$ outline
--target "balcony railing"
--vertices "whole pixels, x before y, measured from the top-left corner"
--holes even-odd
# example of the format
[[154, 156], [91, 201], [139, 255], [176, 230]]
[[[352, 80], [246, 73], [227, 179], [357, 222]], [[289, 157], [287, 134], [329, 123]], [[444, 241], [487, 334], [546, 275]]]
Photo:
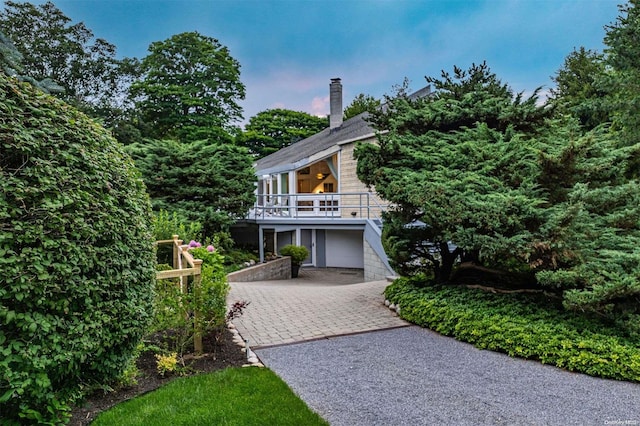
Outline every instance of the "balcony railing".
[[351, 193], [285, 194], [258, 194], [254, 208], [249, 212], [249, 218], [254, 219], [308, 218], [354, 218], [379, 219], [381, 212], [387, 209], [388, 205], [382, 205], [374, 193], [366, 192], [355, 192]]

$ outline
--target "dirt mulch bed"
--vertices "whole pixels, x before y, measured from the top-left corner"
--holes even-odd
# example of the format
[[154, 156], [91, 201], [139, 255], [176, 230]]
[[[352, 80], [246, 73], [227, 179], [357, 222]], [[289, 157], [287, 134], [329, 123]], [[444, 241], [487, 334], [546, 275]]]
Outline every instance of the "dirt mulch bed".
[[[100, 412], [107, 410], [119, 403], [154, 390], [166, 384], [179, 376], [162, 377], [157, 371], [155, 354], [149, 351], [142, 354], [137, 361], [137, 366], [140, 371], [140, 375], [137, 379], [137, 385], [108, 392], [100, 390], [90, 395], [73, 410], [69, 425], [76, 426], [81, 426], [90, 424]], [[246, 364], [246, 355], [237, 344], [232, 341], [233, 335], [226, 328], [218, 334], [203, 337], [204, 354], [200, 356], [185, 355], [186, 375], [192, 375], [212, 372], [229, 367], [238, 367]]]

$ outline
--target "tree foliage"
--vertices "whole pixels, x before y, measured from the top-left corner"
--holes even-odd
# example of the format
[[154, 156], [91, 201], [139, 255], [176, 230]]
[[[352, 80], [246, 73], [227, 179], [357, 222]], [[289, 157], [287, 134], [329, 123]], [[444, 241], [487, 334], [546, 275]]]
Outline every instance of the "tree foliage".
[[[545, 179], [541, 182], [565, 189], [556, 193], [553, 204], [547, 208], [548, 219], [541, 228], [541, 238], [533, 243], [537, 253], [530, 258], [531, 265], [538, 271], [537, 278], [541, 284], [562, 294], [566, 307], [578, 310], [590, 310], [620, 318], [631, 318], [640, 313], [640, 284], [638, 280], [640, 259], [640, 204], [640, 185], [637, 179], [629, 179], [629, 170], [640, 152], [640, 143], [633, 146], [620, 146], [619, 134], [605, 127], [572, 139], [566, 135], [558, 135], [565, 143], [553, 152], [547, 153], [540, 158]], [[628, 322], [630, 326], [635, 323], [636, 332], [640, 331], [640, 324], [636, 320]]]
[[72, 24], [70, 19], [50, 1], [37, 5], [27, 2], [6, 1], [4, 7], [0, 12], [0, 29], [13, 43], [21, 55], [24, 75], [35, 81], [53, 81], [63, 87], [65, 91], [57, 91], [57, 96], [87, 112], [97, 115], [92, 109], [99, 108], [112, 107], [116, 99], [121, 98], [122, 88], [132, 70], [115, 57], [116, 47], [102, 38], [94, 38], [93, 32], [81, 22]]
[[172, 138], [182, 141], [192, 141], [210, 138], [219, 138], [224, 129], [228, 130], [233, 122], [241, 118], [242, 110], [237, 102], [245, 97], [245, 88], [240, 79], [240, 65], [230, 54], [229, 50], [213, 38], [202, 35], [197, 32], [186, 32], [172, 36], [166, 40], [152, 43], [149, 47], [149, 55], [142, 60], [140, 69], [143, 76], [131, 86], [131, 93], [136, 100], [136, 107], [139, 111], [141, 119], [150, 126], [150, 137], [159, 138]]
[[142, 143], [135, 143], [126, 147], [134, 159], [143, 176], [155, 211], [177, 212], [181, 217], [201, 222], [204, 228], [204, 234], [210, 236], [217, 231], [224, 230], [232, 221], [245, 215], [254, 202], [253, 195], [255, 176], [251, 160], [245, 149], [231, 144], [206, 141], [199, 141], [188, 143], [169, 140], [146, 140]]
[[[398, 207], [386, 214], [383, 241], [394, 266], [404, 275], [427, 271], [439, 282], [466, 282], [479, 278], [508, 285], [541, 285], [562, 295], [566, 307], [629, 318], [639, 313], [640, 287], [638, 280], [640, 221], [639, 186], [633, 172], [640, 149], [638, 144], [620, 143], [620, 134], [603, 125], [587, 133], [570, 119], [549, 120], [550, 108], [537, 106], [535, 96], [525, 99], [510, 92], [484, 64], [465, 71], [455, 68], [453, 77], [444, 72], [441, 79], [428, 78], [438, 91], [429, 98], [410, 100], [403, 94], [387, 101], [388, 108], [375, 116], [377, 125], [388, 132], [379, 136], [379, 145], [361, 145], [356, 151], [359, 177]], [[470, 271], [491, 271], [490, 275], [470, 275]]]
[[321, 131], [328, 126], [327, 119], [311, 115], [307, 113], [283, 109], [271, 109], [259, 113], [250, 119], [243, 132], [238, 138], [237, 144], [248, 148], [250, 153], [256, 157], [261, 158]]
[[577, 118], [585, 129], [590, 130], [603, 123], [610, 121], [610, 110], [605, 99], [608, 92], [602, 80], [606, 67], [603, 54], [582, 47], [567, 56], [562, 67], [553, 78], [557, 88], [551, 89], [552, 97], [551, 102], [556, 106], [560, 113], [570, 114]]
[[359, 177], [397, 207], [386, 215], [384, 241], [395, 267], [406, 274], [429, 269], [438, 281], [444, 282], [450, 279], [454, 262], [461, 257], [479, 263], [495, 264], [528, 251], [527, 243], [541, 220], [537, 206], [543, 203], [543, 195], [537, 187], [536, 174], [532, 164], [537, 158], [532, 143], [536, 128], [548, 114], [545, 108], [537, 107], [535, 95], [523, 101], [522, 94], [515, 95], [490, 72], [485, 63], [464, 70], [454, 67], [454, 76], [443, 71], [442, 79], [428, 78], [437, 90], [434, 96], [412, 100], [400, 92], [400, 96], [387, 100], [388, 108], [373, 115], [378, 129], [387, 129], [388, 133], [379, 137], [379, 145], [361, 145], [356, 150]]
[[381, 103], [380, 101], [369, 95], [361, 94], [357, 95], [354, 99], [344, 110], [344, 119], [346, 120], [360, 114], [364, 112], [368, 112], [373, 113], [380, 107]]
[[4, 424], [59, 424], [64, 420], [70, 404], [86, 384], [104, 384], [116, 378], [127, 364], [152, 315], [155, 260], [150, 228], [150, 205], [143, 183], [129, 158], [103, 128], [70, 106], [0, 72], [0, 231], [0, 409]]
[[544, 159], [545, 176], [564, 182], [566, 190], [558, 193], [558, 203], [549, 222], [547, 240], [541, 244], [543, 248], [556, 247], [555, 255], [546, 259], [554, 264], [546, 271], [538, 273], [538, 279], [545, 285], [563, 292], [566, 306], [576, 309], [588, 309], [626, 319], [629, 325], [640, 331], [640, 286], [638, 279], [640, 220], [638, 208], [638, 178], [640, 174], [640, 136], [639, 127], [640, 69], [638, 35], [640, 31], [640, 13], [637, 0], [633, 0], [620, 7], [620, 15], [614, 24], [608, 26], [604, 42], [607, 47], [602, 56], [581, 50], [570, 55], [565, 63], [575, 62], [574, 70], [581, 69], [586, 70], [587, 79], [579, 80], [577, 71], [566, 80], [572, 84], [571, 90], [565, 90], [569, 85], [561, 85], [554, 100], [558, 104], [571, 106], [569, 111], [584, 123], [584, 111], [588, 111], [589, 125], [597, 127], [580, 138], [574, 138], [555, 154]]
[[19, 52], [10, 40], [0, 31], [0, 70], [8, 76], [15, 77], [22, 81], [28, 82], [46, 93], [60, 93], [64, 92], [64, 88], [55, 83], [50, 79], [45, 79], [41, 81], [38, 81], [24, 74], [24, 67], [22, 63], [23, 59], [23, 55]]
[[627, 143], [636, 143], [640, 138], [640, 2], [636, 0], [630, 0], [619, 7], [620, 13], [615, 23], [606, 27], [607, 31], [604, 41], [605, 45], [606, 64], [610, 67], [603, 77], [604, 83], [610, 92], [609, 99], [610, 108], [615, 111], [613, 121], [614, 125], [622, 130], [622, 136]]

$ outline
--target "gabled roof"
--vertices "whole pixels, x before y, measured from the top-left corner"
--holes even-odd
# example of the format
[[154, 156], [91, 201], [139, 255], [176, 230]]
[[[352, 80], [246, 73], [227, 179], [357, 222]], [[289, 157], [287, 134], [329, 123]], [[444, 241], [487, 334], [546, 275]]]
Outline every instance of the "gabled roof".
[[[255, 167], [258, 175], [272, 174], [299, 169], [323, 158], [328, 157], [340, 149], [340, 145], [374, 137], [376, 130], [366, 121], [370, 113], [364, 112], [343, 122], [340, 127], [333, 129], [328, 128], [307, 138], [281, 149], [276, 152], [257, 161]], [[409, 95], [409, 99], [416, 99], [428, 96], [432, 93], [429, 85]]]
[[256, 170], [259, 175], [275, 173], [298, 169], [318, 160], [317, 155], [326, 152], [326, 157], [337, 151], [340, 145], [371, 137], [376, 133], [366, 120], [369, 114], [365, 112], [344, 121], [340, 127], [333, 129], [327, 128], [307, 138], [281, 149], [274, 153], [261, 159], [256, 162]]

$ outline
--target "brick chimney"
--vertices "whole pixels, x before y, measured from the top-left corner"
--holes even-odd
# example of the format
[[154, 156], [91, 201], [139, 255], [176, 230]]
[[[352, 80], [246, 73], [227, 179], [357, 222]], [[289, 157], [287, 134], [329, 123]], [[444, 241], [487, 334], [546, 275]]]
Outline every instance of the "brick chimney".
[[332, 78], [330, 85], [330, 115], [329, 119], [330, 125], [330, 131], [338, 128], [342, 125], [343, 119], [342, 96], [342, 86], [340, 78]]

